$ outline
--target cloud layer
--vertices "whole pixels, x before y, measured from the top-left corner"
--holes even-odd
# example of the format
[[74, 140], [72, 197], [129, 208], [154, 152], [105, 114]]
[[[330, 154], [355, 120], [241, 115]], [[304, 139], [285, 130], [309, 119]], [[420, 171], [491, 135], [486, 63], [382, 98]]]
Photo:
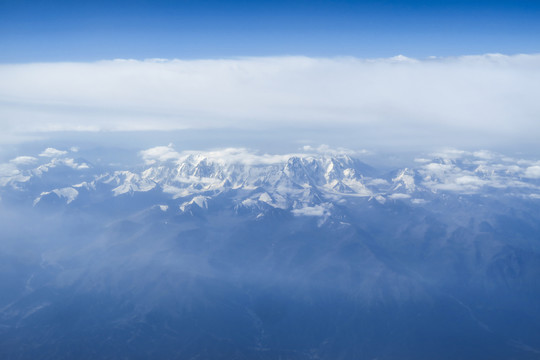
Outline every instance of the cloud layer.
[[401, 57], [381, 59], [281, 57], [183, 61], [179, 60], [119, 60], [90, 63], [60, 63], [0, 65], [0, 120], [5, 133], [18, 135], [30, 132], [69, 131], [111, 131], [234, 128], [261, 129], [275, 128], [316, 129], [339, 128], [348, 132], [352, 131], [381, 143], [449, 140], [445, 144], [460, 146], [466, 137], [488, 136], [494, 144], [510, 141], [532, 140], [534, 134], [540, 133], [540, 101], [540, 55], [483, 55], [452, 58], [417, 60]]

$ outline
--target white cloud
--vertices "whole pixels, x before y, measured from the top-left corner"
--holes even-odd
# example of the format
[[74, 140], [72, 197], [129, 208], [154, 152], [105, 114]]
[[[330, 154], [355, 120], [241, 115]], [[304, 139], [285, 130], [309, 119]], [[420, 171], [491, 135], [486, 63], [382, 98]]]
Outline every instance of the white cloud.
[[152, 164], [158, 161], [163, 162], [171, 160], [177, 160], [182, 156], [172, 148], [172, 143], [167, 146], [159, 146], [155, 147], [145, 150], [141, 151], [140, 154], [144, 161], [148, 164]]
[[303, 146], [302, 149], [306, 152], [331, 155], [366, 155], [371, 153], [367, 150], [363, 149], [357, 151], [341, 147], [335, 148], [329, 146], [325, 144], [315, 147], [308, 145]]
[[464, 194], [472, 194], [477, 193], [484, 189], [489, 188], [497, 190], [513, 188], [519, 191], [536, 191], [540, 190], [533, 181], [527, 180], [540, 178], [540, 168], [535, 160], [516, 159], [493, 152], [482, 150], [473, 152], [451, 149], [432, 154], [433, 160], [423, 159], [418, 172], [422, 177], [422, 184], [436, 193], [439, 190], [456, 192]]
[[41, 153], [40, 152], [39, 156], [44, 157], [56, 157], [61, 156], [67, 154], [67, 151], [63, 151], [59, 150], [50, 147], [46, 149]]
[[452, 146], [471, 145], [481, 134], [493, 144], [534, 140], [534, 135], [540, 133], [540, 124], [537, 120], [540, 109], [540, 55], [484, 55], [420, 60], [401, 57], [370, 60], [351, 58], [276, 57], [215, 60], [104, 61], [92, 63], [64, 63], [0, 65], [0, 120], [3, 131], [13, 138], [32, 131], [164, 130], [194, 128], [234, 128], [263, 129], [274, 127], [319, 130], [330, 128], [356, 132], [362, 141], [382, 144], [447, 143]]
[[411, 196], [408, 194], [399, 193], [396, 193], [389, 195], [388, 198], [391, 199], [395, 200], [400, 199], [409, 199]]
[[30, 156], [19, 156], [9, 161], [12, 163], [16, 165], [30, 165], [35, 163], [39, 160], [37, 158]]
[[234, 147], [206, 151], [200, 150], [199, 151], [191, 150], [177, 152], [171, 143], [167, 146], [159, 146], [140, 151], [139, 154], [147, 165], [153, 164], [157, 162], [165, 162], [170, 161], [185, 162], [187, 158], [196, 163], [200, 161], [205, 161], [222, 165], [238, 164], [251, 166], [262, 165], [270, 165], [283, 164], [293, 157], [301, 157], [305, 158], [322, 156], [327, 157], [343, 155], [367, 154], [362, 150], [357, 152], [343, 148], [333, 149], [326, 145], [322, 145], [315, 148], [310, 146], [303, 146], [302, 152], [282, 154], [269, 154], [265, 153], [261, 154], [249, 149], [243, 148], [232, 148]]
[[72, 168], [78, 170], [88, 169], [89, 168], [88, 164], [84, 163], [79, 163], [75, 162], [75, 160], [71, 158], [67, 158], [58, 160], [57, 159], [57, 163], [62, 164], [64, 165]]
[[308, 206], [301, 208], [297, 209], [293, 209], [291, 212], [296, 216], [324, 216], [329, 214], [329, 209], [328, 205], [323, 204], [323, 205]]
[[272, 155], [268, 154], [258, 154], [244, 148], [227, 148], [219, 150], [200, 152], [201, 151], [194, 152], [188, 151], [182, 152], [183, 156], [186, 157], [192, 155], [207, 159], [211, 162], [215, 162], [221, 164], [235, 164], [233, 163], [248, 165], [267, 165], [285, 163], [291, 156], [301, 156], [301, 154], [287, 154], [283, 155], [275, 154]]
[[477, 151], [473, 152], [473, 155], [478, 158], [487, 160], [491, 159], [496, 155], [491, 152], [486, 150], [479, 150], [481, 151]]
[[439, 151], [431, 155], [433, 156], [433, 157], [452, 160], [458, 159], [468, 155], [470, 154], [466, 151], [462, 150], [453, 148], [448, 148]]
[[531, 166], [526, 169], [524, 175], [525, 177], [530, 178], [536, 179], [540, 179], [540, 166], [536, 166], [535, 164], [535, 166]]
[[14, 176], [20, 173], [20, 172], [15, 165], [11, 164], [0, 164], [0, 177], [9, 177]]
[[389, 185], [389, 183], [387, 180], [379, 178], [374, 178], [376, 179], [370, 179], [367, 183], [368, 185], [373, 186]]
[[279, 155], [259, 154], [244, 148], [228, 148], [209, 151], [189, 151], [177, 152], [173, 147], [171, 143], [167, 146], [160, 146], [141, 151], [140, 154], [146, 164], [153, 164], [157, 162], [176, 161], [184, 162], [190, 156], [195, 162], [204, 160], [212, 163], [225, 164], [262, 165], [266, 165], [284, 163], [292, 156], [301, 156], [304, 154], [291, 154]]

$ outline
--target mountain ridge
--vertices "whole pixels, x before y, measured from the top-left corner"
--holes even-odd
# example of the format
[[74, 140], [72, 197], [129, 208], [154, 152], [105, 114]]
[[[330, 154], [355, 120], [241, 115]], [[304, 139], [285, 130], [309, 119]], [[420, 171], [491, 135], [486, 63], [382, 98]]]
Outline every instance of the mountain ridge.
[[[0, 178], [0, 189], [6, 192], [10, 189], [33, 194], [32, 204], [37, 205], [45, 198], [55, 196], [65, 199], [66, 205], [76, 201], [80, 192], [94, 192], [107, 187], [110, 196], [131, 195], [157, 189], [173, 200], [179, 199], [178, 209], [200, 195], [210, 198], [225, 192], [236, 192], [235, 198], [243, 197], [240, 202], [264, 202], [272, 206], [292, 210], [309, 205], [319, 205], [324, 202], [331, 203], [352, 197], [367, 197], [380, 202], [399, 200], [422, 204], [443, 194], [463, 196], [481, 194], [487, 196], [491, 193], [534, 199], [540, 198], [540, 174], [535, 174], [540, 161], [527, 161], [487, 152], [465, 152], [451, 151], [436, 154], [430, 159], [416, 159], [418, 166], [399, 169], [383, 174], [356, 158], [353, 154], [329, 150], [325, 153], [305, 153], [278, 155], [260, 154], [244, 149], [231, 148], [222, 150], [178, 153], [170, 146], [147, 149], [140, 152], [145, 165], [118, 170], [101, 171], [83, 159], [75, 160], [64, 152], [49, 147], [47, 162], [38, 163], [43, 157], [19, 157], [9, 162]], [[62, 185], [55, 188], [55, 181]]]

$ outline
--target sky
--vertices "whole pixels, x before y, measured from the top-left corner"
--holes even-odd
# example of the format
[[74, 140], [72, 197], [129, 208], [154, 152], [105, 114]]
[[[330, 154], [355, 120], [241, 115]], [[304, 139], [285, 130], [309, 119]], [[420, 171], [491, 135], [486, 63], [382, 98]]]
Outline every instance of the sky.
[[532, 0], [492, 1], [423, 1], [415, 0], [395, 1], [294, 0], [290, 1], [272, 0], [242, 1], [184, 0], [177, 1], [155, 0], [112, 1], [12, 0], [0, 0], [0, 62], [9, 63], [71, 61], [90, 61], [120, 58], [140, 59], [153, 58], [174, 58], [191, 59], [245, 56], [272, 56], [297, 55], [317, 57], [352, 56], [364, 58], [389, 57], [401, 54], [411, 57], [452, 56], [491, 53], [537, 53], [540, 43], [540, 2]]
[[443, 146], [496, 149], [506, 147], [540, 149], [538, 144], [540, 81], [540, 1], [328, 1], [222, 1], [200, 0], [168, 1], [76, 1], [0, 0], [0, 147], [51, 134], [83, 134], [131, 132], [214, 131], [232, 139], [242, 131], [245, 138], [272, 136], [300, 143], [420, 148]]

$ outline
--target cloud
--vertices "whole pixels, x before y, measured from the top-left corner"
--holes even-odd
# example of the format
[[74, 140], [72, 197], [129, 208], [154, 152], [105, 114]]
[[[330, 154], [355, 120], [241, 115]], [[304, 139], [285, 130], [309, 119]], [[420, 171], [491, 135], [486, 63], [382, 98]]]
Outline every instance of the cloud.
[[180, 153], [173, 149], [173, 144], [166, 146], [159, 146], [144, 150], [139, 153], [143, 159], [147, 164], [153, 164], [157, 162], [164, 162], [174, 160], [174, 161], [183, 162], [189, 157], [193, 158], [195, 162], [204, 160], [209, 162], [221, 164], [233, 164], [235, 163], [248, 165], [276, 164], [285, 162], [295, 154], [279, 155], [258, 154], [245, 148], [228, 148], [209, 151], [184, 151]]
[[401, 57], [367, 60], [352, 58], [269, 57], [214, 60], [166, 60], [154, 61], [118, 60], [89, 63], [63, 63], [0, 65], [0, 115], [3, 130], [13, 138], [32, 131], [93, 131], [239, 128], [256, 130], [279, 128], [320, 131], [327, 129], [341, 129], [345, 132], [358, 134], [359, 144], [370, 143], [381, 144], [448, 143], [453, 146], [488, 138], [492, 144], [533, 139], [540, 131], [540, 124], [537, 120], [540, 109], [540, 55], [483, 55], [419, 60]]
[[498, 183], [493, 181], [481, 179], [475, 176], [466, 175], [459, 176], [447, 179], [442, 183], [433, 186], [434, 189], [453, 191], [463, 193], [474, 193], [480, 190], [484, 186], [500, 187]]
[[41, 153], [40, 152], [39, 156], [44, 157], [56, 157], [61, 156], [67, 154], [67, 151], [58, 150], [50, 147], [46, 149]]
[[182, 156], [172, 148], [172, 143], [167, 146], [159, 146], [144, 150], [139, 153], [140, 155], [147, 164], [152, 164], [158, 162], [156, 161], [165, 162], [171, 160], [177, 160]]
[[19, 174], [20, 172], [15, 165], [11, 164], [0, 164], [0, 177], [10, 177]]
[[329, 205], [327, 204], [321, 204], [323, 205], [307, 206], [297, 209], [290, 210], [296, 216], [314, 216], [318, 217], [321, 216], [325, 216], [329, 214]]
[[358, 156], [361, 155], [374, 155], [371, 151], [364, 149], [354, 150], [342, 147], [331, 147], [325, 144], [323, 144], [316, 147], [309, 145], [305, 145], [301, 148], [305, 152], [316, 154], [322, 154], [331, 156], [342, 155]]
[[37, 158], [30, 156], [19, 156], [9, 161], [12, 163], [18, 165], [31, 165], [37, 162], [38, 160]]
[[292, 156], [301, 156], [304, 154], [258, 154], [248, 149], [242, 148], [226, 148], [212, 151], [186, 151], [182, 152], [182, 159], [190, 156], [194, 156], [200, 159], [205, 159], [210, 162], [221, 164], [231, 164], [254, 165], [264, 165], [281, 164], [287, 162]]
[[540, 166], [529, 166], [525, 171], [524, 175], [526, 178], [539, 179], [540, 179]]
[[196, 163], [203, 160], [210, 163], [225, 164], [238, 164], [251, 166], [284, 164], [293, 157], [304, 157], [323, 156], [327, 157], [343, 155], [365, 154], [366, 152], [362, 150], [357, 152], [343, 148], [333, 149], [326, 145], [322, 145], [316, 148], [309, 146], [302, 146], [303, 152], [283, 154], [260, 154], [250, 149], [242, 148], [225, 148], [206, 151], [198, 150], [200, 151], [189, 150], [178, 152], [174, 149], [173, 144], [166, 146], [159, 146], [140, 151], [139, 154], [146, 164], [153, 164], [157, 162], [165, 162], [169, 161], [184, 162], [189, 158]]
[[432, 154], [433, 159], [420, 159], [421, 167], [417, 170], [422, 179], [422, 184], [435, 192], [439, 190], [457, 192], [465, 194], [475, 194], [486, 188], [495, 189], [511, 189], [523, 191], [538, 191], [539, 189], [532, 180], [526, 181], [527, 178], [532, 179], [540, 178], [540, 167], [532, 164], [537, 163], [533, 160], [516, 159], [493, 152], [482, 150], [472, 152], [454, 149], [447, 149]]
[[77, 163], [74, 159], [70, 158], [64, 158], [66, 159], [61, 159], [56, 162], [56, 163], [65, 165], [66, 166], [70, 167], [77, 170], [89, 169], [89, 165], [85, 163]]
[[409, 199], [411, 196], [408, 194], [399, 193], [395, 193], [390, 195], [387, 197], [390, 199], [396, 200], [401, 199]]

